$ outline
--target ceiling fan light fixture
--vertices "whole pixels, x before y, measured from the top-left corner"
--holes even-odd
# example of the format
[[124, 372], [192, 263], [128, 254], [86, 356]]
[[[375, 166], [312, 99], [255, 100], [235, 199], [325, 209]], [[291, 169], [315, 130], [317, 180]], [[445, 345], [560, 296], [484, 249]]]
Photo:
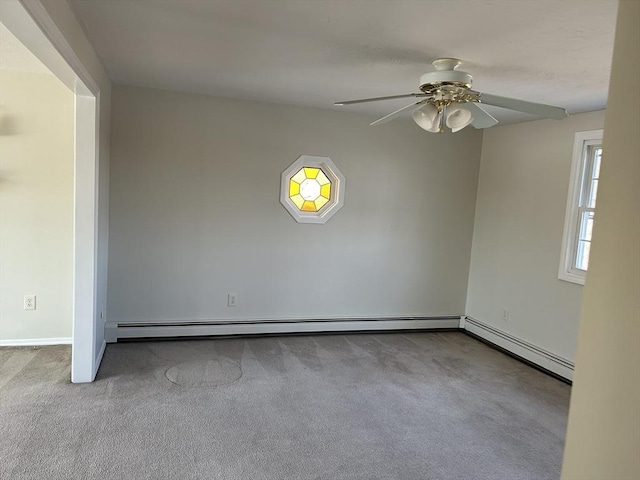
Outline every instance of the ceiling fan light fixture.
[[569, 115], [564, 108], [479, 92], [471, 89], [473, 76], [457, 69], [462, 62], [455, 58], [439, 58], [432, 62], [435, 69], [421, 76], [419, 89], [423, 93], [415, 93], [337, 102], [336, 105], [347, 105], [413, 97], [421, 100], [396, 110], [373, 122], [369, 125], [379, 125], [397, 118], [408, 110], [417, 108], [412, 114], [413, 119], [420, 127], [429, 132], [438, 133], [444, 132], [446, 126], [455, 133], [472, 123], [475, 128], [484, 129], [495, 125], [499, 122], [486, 111], [481, 108], [479, 104], [493, 106], [525, 113], [544, 118], [563, 119]]
[[446, 124], [452, 131], [454, 133], [463, 129], [467, 126], [473, 122], [473, 116], [469, 110], [459, 105], [451, 107], [447, 110]]
[[440, 125], [442, 113], [437, 107], [432, 104], [428, 103], [423, 106], [412, 113], [412, 117], [416, 124], [426, 131], [434, 133], [438, 133], [440, 129]]

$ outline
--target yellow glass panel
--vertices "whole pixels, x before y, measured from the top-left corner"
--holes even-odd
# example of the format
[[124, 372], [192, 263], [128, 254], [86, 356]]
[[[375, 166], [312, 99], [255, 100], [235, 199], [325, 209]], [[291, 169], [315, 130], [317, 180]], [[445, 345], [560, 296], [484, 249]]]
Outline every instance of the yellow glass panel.
[[315, 203], [311, 201], [304, 201], [304, 203], [300, 209], [303, 211], [315, 212], [317, 209]]
[[321, 196], [327, 198], [325, 199], [330, 199], [331, 197], [331, 185], [332, 184], [328, 183], [323, 185], [322, 184], [320, 194]]
[[320, 170], [318, 174], [316, 179], [320, 185], [330, 184], [330, 180], [328, 178], [322, 170]]
[[320, 171], [320, 169], [316, 168], [308, 167], [304, 167], [305, 177], [311, 179], [315, 179]]
[[301, 168], [291, 179], [292, 180], [295, 182], [300, 183], [306, 179], [305, 170], [304, 172], [305, 168]]
[[305, 201], [302, 197], [302, 196], [298, 194], [290, 197], [291, 199], [298, 208], [298, 209], [302, 210], [304, 205]]
[[316, 210], [320, 210], [329, 200], [328, 199], [321, 196], [316, 199], [314, 203], [315, 203]]
[[289, 196], [291, 197], [300, 193], [300, 184], [292, 180], [290, 180], [289, 187]]

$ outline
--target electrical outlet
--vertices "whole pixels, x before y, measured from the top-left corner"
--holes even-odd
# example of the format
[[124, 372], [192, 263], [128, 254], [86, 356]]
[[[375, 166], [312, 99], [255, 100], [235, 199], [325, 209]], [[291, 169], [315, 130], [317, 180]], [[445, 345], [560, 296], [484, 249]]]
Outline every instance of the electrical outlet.
[[503, 306], [502, 313], [502, 319], [505, 323], [506, 322], [509, 320], [509, 312], [508, 308], [504, 307]]
[[24, 310], [35, 310], [36, 308], [36, 295], [34, 294], [32, 295], [25, 295], [24, 298]]
[[229, 293], [228, 296], [228, 307], [236, 307], [237, 305], [237, 294], [233, 293]]

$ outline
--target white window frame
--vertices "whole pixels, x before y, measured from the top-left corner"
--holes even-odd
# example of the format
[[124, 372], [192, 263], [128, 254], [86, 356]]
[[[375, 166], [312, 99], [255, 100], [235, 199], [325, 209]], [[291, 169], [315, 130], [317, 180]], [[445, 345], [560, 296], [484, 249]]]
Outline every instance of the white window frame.
[[573, 154], [571, 171], [565, 216], [561, 255], [558, 278], [562, 280], [584, 285], [587, 271], [575, 268], [576, 257], [578, 252], [578, 237], [580, 225], [580, 215], [586, 209], [580, 205], [583, 194], [584, 176], [587, 168], [591, 161], [589, 153], [592, 146], [602, 146], [603, 130], [594, 130], [577, 132], [574, 137]]

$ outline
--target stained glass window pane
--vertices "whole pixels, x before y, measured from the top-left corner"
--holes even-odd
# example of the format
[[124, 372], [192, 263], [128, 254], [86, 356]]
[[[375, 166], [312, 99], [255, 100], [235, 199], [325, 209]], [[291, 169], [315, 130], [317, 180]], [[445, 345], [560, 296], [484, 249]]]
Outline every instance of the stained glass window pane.
[[303, 205], [305, 202], [305, 201], [300, 194], [289, 197], [291, 198], [291, 199], [298, 208], [302, 210]]
[[309, 200], [305, 201], [300, 209], [303, 211], [315, 212], [317, 209], [314, 202], [312, 201], [307, 201]]
[[319, 210], [331, 200], [331, 181], [327, 176], [320, 168], [312, 167], [303, 167], [289, 180], [289, 196], [296, 206], [302, 211], [315, 212]]
[[305, 170], [304, 168], [301, 168], [291, 179], [299, 184], [306, 179]]
[[319, 210], [330, 200], [321, 196], [317, 198], [314, 203], [315, 203], [316, 210]]
[[292, 180], [291, 180], [289, 184], [289, 195], [290, 197], [296, 195], [300, 193], [300, 184]]
[[305, 173], [306, 178], [313, 179], [315, 179], [320, 171], [318, 168], [307, 167], [303, 167], [303, 169]]
[[330, 158], [302, 155], [281, 174], [281, 181], [280, 202], [298, 223], [315, 223], [320, 224], [324, 223], [329, 219], [343, 206], [344, 200], [341, 193], [344, 188], [343, 182], [344, 178]]
[[320, 191], [321, 187], [315, 179], [307, 179], [303, 181], [300, 187], [300, 193], [305, 200], [313, 201], [320, 196]]
[[330, 184], [330, 180], [328, 178], [322, 170], [320, 170], [317, 175], [316, 179], [320, 185]]

